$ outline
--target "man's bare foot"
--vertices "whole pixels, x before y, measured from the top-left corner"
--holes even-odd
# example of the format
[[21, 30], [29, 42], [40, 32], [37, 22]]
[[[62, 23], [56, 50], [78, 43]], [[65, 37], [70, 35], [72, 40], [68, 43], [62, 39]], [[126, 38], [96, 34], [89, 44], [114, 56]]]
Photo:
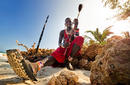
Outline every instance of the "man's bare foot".
[[74, 69], [71, 63], [69, 61], [69, 68], [70, 70], [74, 70]]

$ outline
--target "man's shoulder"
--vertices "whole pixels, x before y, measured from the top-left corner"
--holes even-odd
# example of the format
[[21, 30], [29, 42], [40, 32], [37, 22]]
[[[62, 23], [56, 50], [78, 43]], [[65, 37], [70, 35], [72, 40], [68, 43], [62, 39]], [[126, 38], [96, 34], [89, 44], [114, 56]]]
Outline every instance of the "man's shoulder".
[[64, 33], [65, 29], [64, 29], [60, 31], [60, 33]]

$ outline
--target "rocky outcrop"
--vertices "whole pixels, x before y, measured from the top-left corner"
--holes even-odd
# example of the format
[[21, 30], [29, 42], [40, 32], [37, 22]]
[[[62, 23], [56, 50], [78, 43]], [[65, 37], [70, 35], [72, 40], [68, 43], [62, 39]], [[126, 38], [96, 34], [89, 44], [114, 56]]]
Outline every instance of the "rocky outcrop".
[[74, 58], [72, 62], [72, 64], [74, 68], [78, 68], [88, 70], [92, 69], [91, 68], [92, 61], [94, 61], [96, 56], [102, 52], [103, 45], [101, 45], [94, 43], [96, 44], [93, 44], [89, 46], [83, 45], [83, 46], [80, 52], [81, 54], [81, 56], [75, 57]]
[[[111, 42], [107, 44], [104, 48], [102, 53], [100, 55], [96, 56], [96, 60], [92, 63], [91, 72], [90, 81], [91, 79], [91, 84], [94, 85], [129, 85], [130, 83], [130, 65], [129, 67], [130, 63], [130, 38], [124, 38], [126, 39], [122, 39], [116, 40], [115, 44], [113, 41], [111, 44]], [[115, 40], [114, 38], [113, 40]]]

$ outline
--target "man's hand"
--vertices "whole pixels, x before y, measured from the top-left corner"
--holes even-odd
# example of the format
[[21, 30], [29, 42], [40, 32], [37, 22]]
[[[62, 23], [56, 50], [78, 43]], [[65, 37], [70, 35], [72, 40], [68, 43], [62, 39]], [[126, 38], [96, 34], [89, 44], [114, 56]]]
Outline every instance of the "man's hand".
[[68, 61], [72, 61], [73, 59], [70, 55], [68, 58]]
[[63, 44], [62, 46], [61, 44], [60, 47], [64, 48]]

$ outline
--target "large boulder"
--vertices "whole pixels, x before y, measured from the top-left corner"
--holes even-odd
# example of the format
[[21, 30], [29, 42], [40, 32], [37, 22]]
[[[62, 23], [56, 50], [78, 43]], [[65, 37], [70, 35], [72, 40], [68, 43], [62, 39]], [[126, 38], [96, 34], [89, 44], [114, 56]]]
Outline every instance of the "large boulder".
[[104, 47], [103, 51], [100, 55], [96, 56], [96, 60], [92, 63], [91, 72], [90, 78], [91, 82], [92, 85], [130, 85], [130, 65], [129, 67], [130, 63], [130, 38], [126, 38], [124, 39], [120, 39], [115, 42], [115, 43], [113, 42], [109, 43]]

